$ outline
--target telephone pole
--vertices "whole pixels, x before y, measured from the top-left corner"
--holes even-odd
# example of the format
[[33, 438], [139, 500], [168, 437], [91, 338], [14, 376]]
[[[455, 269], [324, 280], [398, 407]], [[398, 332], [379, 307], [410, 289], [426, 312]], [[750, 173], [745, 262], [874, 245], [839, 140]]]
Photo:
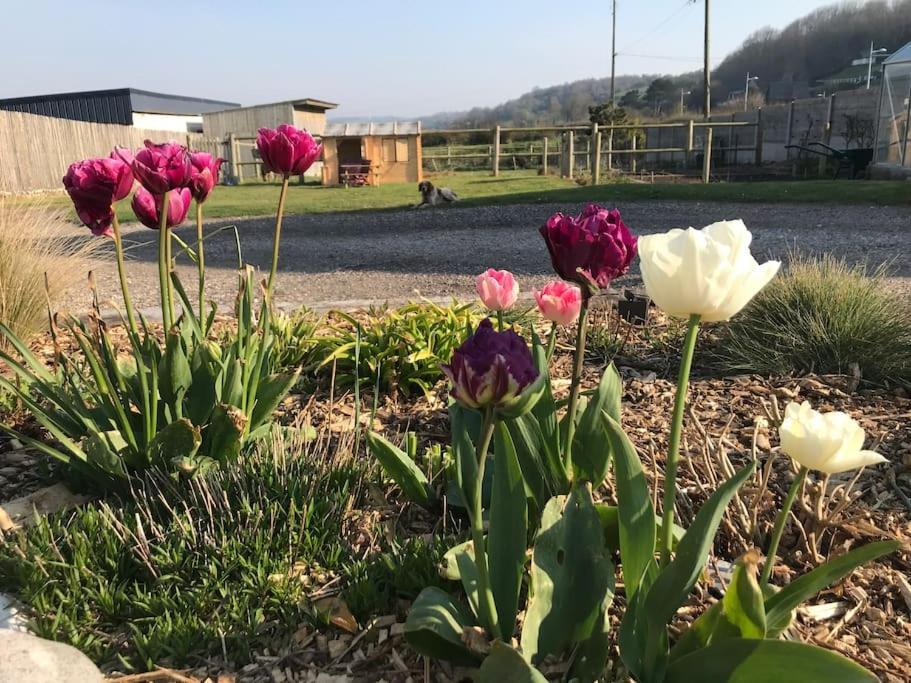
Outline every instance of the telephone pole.
[[615, 99], [615, 74], [616, 58], [617, 54], [616, 49], [616, 14], [617, 0], [613, 0], [612, 5], [612, 43], [611, 66], [610, 100], [613, 105]]
[[704, 35], [704, 95], [703, 114], [706, 121], [711, 113], [711, 86], [710, 81], [711, 75], [710, 68], [710, 0], [704, 0], [705, 4]]

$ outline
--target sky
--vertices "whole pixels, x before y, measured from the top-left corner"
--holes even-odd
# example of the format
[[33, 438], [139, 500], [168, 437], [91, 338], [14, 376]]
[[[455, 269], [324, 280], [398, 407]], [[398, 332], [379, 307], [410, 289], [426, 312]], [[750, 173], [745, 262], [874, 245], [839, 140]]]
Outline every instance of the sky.
[[[0, 55], [0, 97], [125, 87], [253, 104], [309, 97], [341, 103], [336, 115], [368, 118], [390, 115], [410, 117], [498, 104], [534, 88], [609, 75], [611, 0], [321, 0], [157, 0], [6, 0]], [[701, 68], [704, 0], [617, 0], [617, 74], [678, 73]], [[780, 28], [827, 2], [816, 0], [712, 0], [713, 65], [763, 25]]]

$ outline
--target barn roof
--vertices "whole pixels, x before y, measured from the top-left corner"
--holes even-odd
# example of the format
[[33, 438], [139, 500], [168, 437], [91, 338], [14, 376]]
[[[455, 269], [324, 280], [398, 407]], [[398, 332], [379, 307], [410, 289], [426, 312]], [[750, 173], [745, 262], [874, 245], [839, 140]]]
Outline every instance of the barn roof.
[[888, 65], [903, 62], [911, 61], [911, 42], [909, 42], [886, 59], [884, 64]]
[[369, 122], [359, 123], [328, 123], [322, 135], [324, 137], [366, 136], [373, 135], [416, 135], [421, 133], [421, 121], [411, 122], [394, 121], [378, 123]]

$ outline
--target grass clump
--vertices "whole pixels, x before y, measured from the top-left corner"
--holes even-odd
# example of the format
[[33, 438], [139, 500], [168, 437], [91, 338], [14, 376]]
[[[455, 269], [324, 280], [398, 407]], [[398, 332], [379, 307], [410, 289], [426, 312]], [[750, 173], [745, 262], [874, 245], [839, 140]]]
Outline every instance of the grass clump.
[[96, 258], [104, 251], [103, 240], [90, 238], [87, 231], [85, 239], [74, 237], [66, 219], [67, 213], [62, 209], [50, 209], [46, 203], [29, 203], [0, 200], [0, 322], [8, 326], [18, 337], [26, 339], [47, 324], [48, 297], [52, 306], [72, 286], [85, 276], [91, 259]]
[[202, 658], [226, 656], [237, 667], [249, 662], [254, 652], [284, 646], [301, 623], [320, 623], [307, 595], [352, 562], [344, 537], [348, 516], [360, 499], [366, 473], [364, 464], [351, 456], [350, 444], [331, 448], [322, 440], [305, 443], [276, 433], [270, 446], [263, 446], [223, 468], [187, 481], [165, 475], [150, 475], [134, 484], [134, 495], [124, 503], [91, 505], [72, 513], [40, 519], [35, 526], [9, 535], [0, 545], [0, 588], [14, 593], [32, 609], [32, 627], [38, 635], [73, 644], [106, 669], [146, 670], [158, 665], [183, 665]]
[[271, 323], [274, 342], [274, 371], [292, 371], [299, 368], [305, 371], [312, 368], [319, 362], [319, 341], [316, 335], [323, 320], [316, 313], [306, 307], [301, 307], [290, 313], [280, 312], [272, 318]]
[[481, 317], [472, 304], [442, 306], [431, 303], [413, 303], [397, 308], [371, 308], [361, 318], [338, 312], [341, 322], [319, 341], [324, 353], [323, 369], [336, 364], [335, 382], [342, 388], [351, 388], [358, 382], [363, 386], [372, 386], [393, 396], [400, 394], [407, 396], [422, 393], [427, 395], [442, 377], [441, 364], [449, 362], [453, 352], [471, 332]]
[[864, 266], [852, 266], [830, 255], [817, 258], [794, 255], [786, 272], [774, 280], [722, 331], [718, 353], [726, 369], [755, 371], [766, 374], [818, 373], [823, 374], [859, 374], [862, 379], [872, 382], [911, 380], [911, 312], [906, 301], [891, 291], [884, 281], [886, 271], [882, 266], [870, 274]]

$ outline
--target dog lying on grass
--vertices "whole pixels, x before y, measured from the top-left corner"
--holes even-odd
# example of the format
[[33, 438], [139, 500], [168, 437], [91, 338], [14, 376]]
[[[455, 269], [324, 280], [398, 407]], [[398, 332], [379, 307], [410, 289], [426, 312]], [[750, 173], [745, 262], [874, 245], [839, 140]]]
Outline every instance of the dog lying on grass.
[[432, 207], [455, 202], [459, 200], [457, 194], [449, 188], [437, 188], [429, 181], [424, 180], [418, 184], [418, 189], [421, 195], [421, 202], [415, 205], [414, 208], [419, 208]]

